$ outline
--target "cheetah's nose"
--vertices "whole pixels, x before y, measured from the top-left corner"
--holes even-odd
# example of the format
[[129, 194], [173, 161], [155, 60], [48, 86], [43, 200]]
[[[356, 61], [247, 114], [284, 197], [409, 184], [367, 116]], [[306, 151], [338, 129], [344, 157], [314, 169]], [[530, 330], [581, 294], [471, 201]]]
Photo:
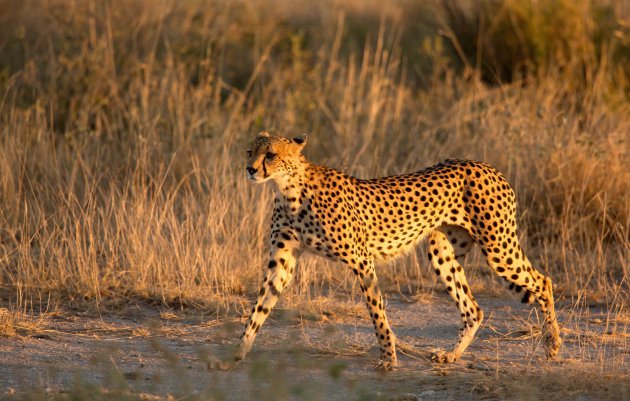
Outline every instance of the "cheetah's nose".
[[249, 174], [253, 176], [257, 171], [258, 170], [252, 167], [247, 167], [246, 169]]

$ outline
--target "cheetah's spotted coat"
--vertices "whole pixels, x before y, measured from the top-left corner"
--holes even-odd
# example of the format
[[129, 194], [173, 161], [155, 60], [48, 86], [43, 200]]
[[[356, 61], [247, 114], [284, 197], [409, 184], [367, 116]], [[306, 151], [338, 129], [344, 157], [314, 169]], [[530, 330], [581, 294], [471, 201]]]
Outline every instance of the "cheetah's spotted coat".
[[348, 265], [359, 278], [380, 347], [381, 357], [378, 366], [388, 370], [396, 366], [396, 338], [388, 323], [374, 268], [374, 261], [396, 257], [428, 235], [428, 256], [436, 273], [447, 287], [447, 291], [456, 302], [463, 322], [458, 341], [453, 350], [436, 353], [435, 360], [442, 362], [454, 362], [471, 342], [483, 318], [483, 314], [469, 288], [462, 265], [463, 258], [475, 243], [479, 245], [491, 268], [509, 283], [510, 289], [521, 294], [523, 302], [538, 302], [545, 317], [545, 345], [548, 358], [556, 355], [561, 345], [555, 314], [551, 280], [534, 269], [520, 247], [516, 233], [515, 208], [515, 195], [503, 176], [489, 165], [473, 161], [450, 160], [414, 173], [368, 180], [354, 178], [332, 169], [311, 164], [300, 154], [306, 142], [306, 136], [289, 139], [273, 137], [263, 132], [257, 136], [250, 151], [247, 171], [249, 178], [257, 182], [273, 181], [276, 194], [272, 221], [270, 258], [256, 304], [246, 325], [236, 358], [241, 360], [251, 348], [254, 338], [292, 276], [301, 250], [307, 250]]

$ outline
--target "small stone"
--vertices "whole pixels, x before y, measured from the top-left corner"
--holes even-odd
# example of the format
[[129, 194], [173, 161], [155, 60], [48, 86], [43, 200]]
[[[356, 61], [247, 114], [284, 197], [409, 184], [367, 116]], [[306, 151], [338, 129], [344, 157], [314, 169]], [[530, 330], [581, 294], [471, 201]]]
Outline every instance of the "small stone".
[[125, 372], [124, 374], [124, 378], [127, 380], [137, 380], [140, 378], [140, 374], [137, 372], [133, 372]]

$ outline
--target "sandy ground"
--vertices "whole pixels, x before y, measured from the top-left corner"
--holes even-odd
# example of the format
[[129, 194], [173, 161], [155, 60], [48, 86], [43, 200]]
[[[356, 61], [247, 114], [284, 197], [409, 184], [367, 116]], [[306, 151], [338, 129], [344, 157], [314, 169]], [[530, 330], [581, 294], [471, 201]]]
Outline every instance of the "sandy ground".
[[[47, 318], [41, 331], [33, 335], [0, 338], [0, 396], [9, 399], [43, 399], [66, 394], [79, 394], [90, 400], [93, 393], [130, 395], [142, 399], [307, 400], [462, 400], [471, 399], [576, 400], [630, 399], [630, 352], [628, 345], [630, 319], [618, 314], [611, 320], [611, 312], [600, 306], [576, 308], [559, 306], [559, 319], [563, 328], [564, 347], [557, 361], [545, 361], [537, 333], [538, 316], [528, 307], [506, 298], [480, 297], [479, 302], [487, 317], [475, 340], [459, 363], [439, 366], [422, 357], [399, 354], [400, 368], [393, 372], [379, 373], [372, 368], [379, 355], [371, 324], [361, 304], [345, 309], [351, 313], [324, 313], [320, 316], [301, 314], [296, 310], [276, 309], [259, 334], [250, 357], [227, 371], [208, 369], [208, 361], [226, 356], [241, 330], [243, 320], [203, 318], [191, 311], [184, 313], [163, 312], [140, 305], [132, 305], [117, 313], [105, 314], [73, 312], [55, 313]], [[421, 351], [452, 346], [458, 331], [458, 313], [447, 297], [436, 297], [412, 303], [390, 298], [387, 307], [390, 320], [400, 341]]]

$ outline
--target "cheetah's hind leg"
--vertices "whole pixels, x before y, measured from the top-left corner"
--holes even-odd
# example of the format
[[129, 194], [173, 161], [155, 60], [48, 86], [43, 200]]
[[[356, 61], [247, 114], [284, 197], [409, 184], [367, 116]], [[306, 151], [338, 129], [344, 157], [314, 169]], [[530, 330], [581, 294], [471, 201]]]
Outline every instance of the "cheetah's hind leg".
[[468, 286], [464, 271], [461, 264], [465, 256], [475, 243], [465, 229], [455, 226], [442, 226], [433, 231], [429, 237], [428, 256], [433, 265], [435, 273], [439, 276], [446, 286], [447, 293], [455, 300], [460, 312], [462, 323], [459, 334], [459, 338], [452, 351], [438, 351], [433, 354], [432, 359], [437, 362], [446, 363], [452, 363], [458, 359], [470, 344], [483, 319], [483, 313], [479, 307]]
[[502, 243], [482, 243], [478, 244], [485, 250], [487, 262], [498, 275], [510, 283], [509, 288], [516, 293], [523, 294], [522, 302], [531, 303], [532, 299], [537, 302], [544, 316], [543, 330], [544, 342], [547, 358], [553, 358], [559, 351], [562, 344], [554, 306], [553, 286], [550, 278], [543, 275], [533, 267], [520, 246], [516, 235], [512, 232], [507, 235], [504, 240], [509, 240], [513, 247], [507, 255], [494, 251], [500, 247]]

